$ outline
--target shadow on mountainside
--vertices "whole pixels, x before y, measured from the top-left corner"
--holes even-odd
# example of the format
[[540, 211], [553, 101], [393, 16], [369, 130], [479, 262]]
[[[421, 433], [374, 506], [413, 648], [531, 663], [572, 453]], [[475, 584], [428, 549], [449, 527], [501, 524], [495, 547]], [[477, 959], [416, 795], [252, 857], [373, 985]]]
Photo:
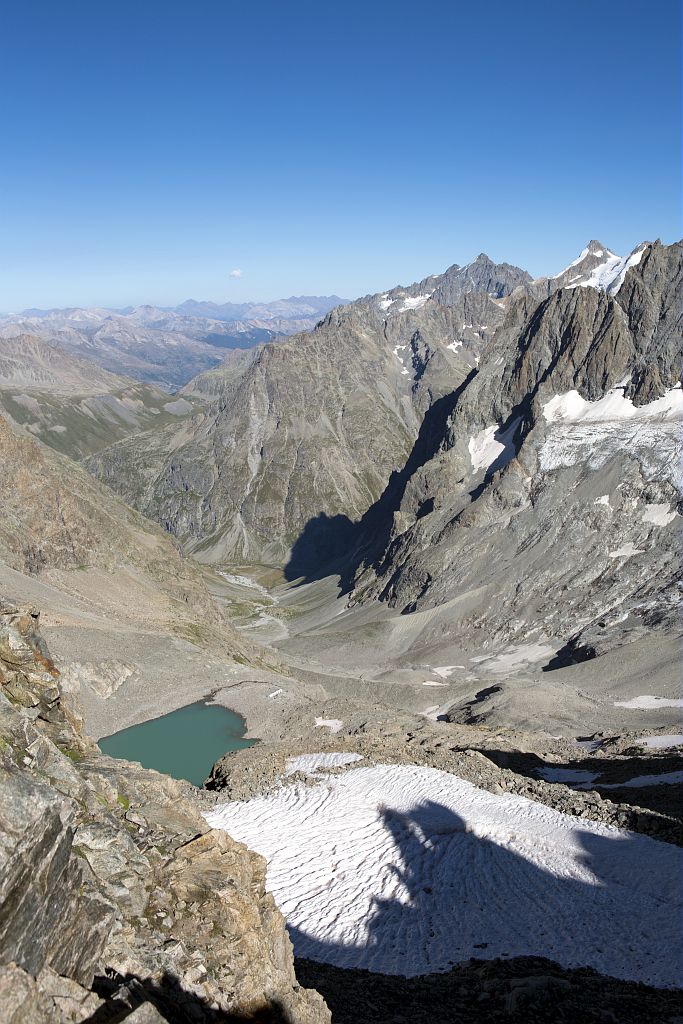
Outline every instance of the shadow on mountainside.
[[506, 960], [483, 961], [474, 959], [445, 973], [412, 978], [405, 978], [343, 968], [299, 958], [295, 960], [297, 978], [304, 987], [316, 989], [324, 998], [332, 1014], [332, 1024], [498, 1024], [661, 1024], [681, 1024], [681, 993], [610, 978], [589, 969], [564, 969], [546, 958], [520, 957]]
[[[352, 588], [355, 575], [363, 564], [369, 564], [385, 550], [390, 540], [394, 514], [399, 508], [411, 477], [436, 454], [443, 439], [448, 421], [461, 395], [477, 374], [474, 368], [457, 389], [434, 402], [425, 414], [417, 439], [403, 468], [399, 471], [393, 471], [383, 493], [356, 523], [343, 514], [329, 516], [323, 512], [309, 520], [293, 546], [284, 574], [287, 581], [309, 583], [331, 575], [340, 575], [340, 593], [346, 593]], [[428, 513], [432, 508], [426, 507], [419, 510], [417, 518]]]
[[123, 975], [113, 972], [105, 976], [96, 977], [92, 988], [105, 1002], [81, 1024], [124, 1024], [133, 1012], [142, 1007], [151, 1007], [169, 1024], [248, 1024], [291, 1024], [290, 1016], [277, 1001], [270, 1001], [245, 1012], [226, 1012], [212, 1008], [205, 999], [182, 986], [180, 980], [168, 972], [164, 972], [158, 979], [142, 978], [130, 973]]
[[[580, 789], [594, 791], [614, 803], [631, 805], [640, 812], [640, 831], [652, 834], [667, 831], [667, 840], [683, 846], [683, 812], [682, 787], [680, 783], [661, 782], [642, 786], [627, 785], [634, 779], [650, 776], [654, 779], [659, 775], [683, 771], [683, 756], [679, 753], [665, 751], [622, 755], [619, 759], [589, 756], [564, 762], [554, 761], [548, 762], [533, 752], [481, 749], [481, 753], [499, 767], [533, 779], [543, 778], [544, 769], [560, 774], [545, 780], [552, 783], [571, 785], [563, 782], [562, 773], [571, 773], [580, 782], [576, 773], [588, 772], [594, 776], [592, 780], [581, 785]], [[667, 815], [668, 823], [658, 819], [657, 815]]]
[[[399, 855], [389, 869], [396, 879], [389, 888], [393, 898], [374, 898], [362, 946], [323, 941], [289, 925], [301, 983], [319, 990], [332, 1008], [333, 1022], [404, 1022], [497, 1019], [511, 1020], [664, 1021], [680, 1006], [680, 994], [608, 976], [605, 971], [649, 977], [659, 984], [677, 984], [677, 964], [683, 951], [683, 923], [672, 908], [667, 917], [661, 912], [667, 898], [678, 899], [681, 892], [661, 891], [661, 903], [647, 905], [648, 895], [640, 897], [644, 842], [623, 834], [599, 835], [577, 828], [573, 838], [580, 848], [575, 877], [558, 877], [538, 864], [539, 841], [530, 842], [528, 858], [470, 830], [461, 816], [439, 804], [428, 801], [406, 813], [385, 809], [382, 819]], [[660, 885], [676, 877], [675, 864], [681, 853], [673, 846], [657, 844], [665, 868]], [[533, 1015], [546, 1006], [547, 1017]]]

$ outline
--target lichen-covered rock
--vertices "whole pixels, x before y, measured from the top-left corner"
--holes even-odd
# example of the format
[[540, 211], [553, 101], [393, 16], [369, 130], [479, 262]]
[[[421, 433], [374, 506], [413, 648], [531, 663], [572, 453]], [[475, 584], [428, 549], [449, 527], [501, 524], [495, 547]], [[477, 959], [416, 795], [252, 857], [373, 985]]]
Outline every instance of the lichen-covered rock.
[[13, 961], [35, 975], [46, 964], [84, 984], [90, 984], [114, 918], [114, 908], [90, 884], [82, 861], [73, 851], [73, 825], [76, 815], [76, 806], [46, 785], [40, 783], [18, 768], [0, 770], [0, 952], [0, 961]]

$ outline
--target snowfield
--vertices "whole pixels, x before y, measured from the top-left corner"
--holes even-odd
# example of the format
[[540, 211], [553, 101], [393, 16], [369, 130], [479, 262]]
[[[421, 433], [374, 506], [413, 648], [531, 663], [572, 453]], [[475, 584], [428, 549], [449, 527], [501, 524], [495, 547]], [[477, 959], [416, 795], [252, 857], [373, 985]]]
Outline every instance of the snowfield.
[[679, 699], [677, 698], [671, 699], [662, 697], [655, 695], [641, 695], [626, 701], [615, 701], [613, 706], [637, 710], [655, 710], [662, 707], [679, 707], [683, 708], [683, 698]]
[[[540, 452], [540, 466], [544, 473], [583, 462], [592, 470], [599, 470], [613, 457], [625, 452], [640, 462], [642, 470], [647, 479], [668, 479], [677, 489], [681, 485], [681, 421], [683, 417], [683, 391], [678, 387], [669, 389], [662, 397], [640, 407], [634, 406], [630, 399], [624, 397], [623, 388], [613, 388], [597, 402], [585, 401], [576, 390], [557, 395], [543, 405], [543, 417], [548, 425], [546, 438]], [[656, 525], [667, 525], [659, 514]]]
[[567, 967], [589, 966], [605, 974], [664, 987], [680, 986], [681, 894], [683, 851], [673, 845], [565, 815], [520, 796], [491, 794], [441, 770], [415, 766], [361, 765], [340, 774], [320, 773], [328, 758], [314, 755], [308, 763], [316, 773], [309, 782], [285, 783], [267, 796], [219, 805], [205, 816], [208, 821], [267, 858], [267, 883], [287, 921], [296, 954], [339, 966], [407, 976], [443, 971], [473, 956], [488, 959], [526, 955], [545, 956]]
[[646, 737], [641, 741], [646, 747], [656, 749], [665, 749], [672, 746], [683, 745], [683, 734], [666, 734]]
[[501, 424], [495, 423], [485, 428], [469, 439], [468, 446], [472, 467], [475, 472], [483, 469], [488, 472], [493, 468], [500, 469], [516, 456], [516, 450], [513, 439], [520, 422], [520, 418], [515, 418], [504, 432]]

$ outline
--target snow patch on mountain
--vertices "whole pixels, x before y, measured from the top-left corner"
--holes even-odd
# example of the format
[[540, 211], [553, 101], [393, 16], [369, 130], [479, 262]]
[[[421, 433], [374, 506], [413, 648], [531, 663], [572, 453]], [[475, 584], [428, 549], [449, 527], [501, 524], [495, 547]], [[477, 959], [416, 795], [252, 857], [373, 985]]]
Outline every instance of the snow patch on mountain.
[[513, 443], [513, 438], [519, 424], [519, 419], [515, 419], [504, 432], [501, 424], [493, 424], [485, 428], [469, 439], [468, 448], [473, 469], [476, 473], [481, 469], [488, 471], [495, 463], [497, 469], [501, 468], [515, 456], [516, 449]]
[[643, 406], [636, 406], [625, 396], [621, 387], [612, 389], [597, 402], [585, 401], [576, 390], [555, 396], [545, 403], [542, 410], [544, 419], [550, 426], [539, 455], [540, 467], [546, 472], [583, 462], [591, 469], [598, 470], [612, 457], [626, 451], [639, 461], [647, 479], [667, 479], [676, 487], [680, 486], [681, 464], [681, 419], [683, 415], [683, 393], [679, 385], [668, 390], [663, 396]]
[[650, 523], [663, 528], [676, 518], [677, 513], [675, 509], [671, 509], [669, 503], [658, 503], [654, 504], [646, 504], [642, 519], [643, 523]]
[[665, 395], [643, 406], [635, 406], [630, 398], [625, 397], [623, 386], [612, 388], [598, 401], [592, 402], [584, 400], [576, 389], [561, 395], [556, 395], [544, 405], [542, 410], [544, 418], [547, 422], [556, 422], [560, 421], [574, 423], [582, 421], [591, 422], [630, 419], [680, 419], [683, 415], [683, 392], [680, 385], [667, 390]]
[[614, 706], [637, 710], [655, 710], [662, 707], [683, 707], [683, 699], [669, 699], [654, 695], [641, 695], [624, 702], [614, 702]]
[[250, 801], [221, 804], [205, 814], [208, 822], [267, 858], [267, 884], [287, 921], [296, 955], [340, 966], [406, 976], [446, 971], [473, 956], [484, 959], [543, 955], [569, 968], [588, 966], [604, 974], [671, 988], [680, 983], [681, 889], [683, 851], [673, 845], [567, 815], [519, 796], [491, 794], [447, 772], [413, 765], [374, 765], [320, 778], [319, 783], [291, 783]]
[[651, 749], [665, 749], [674, 746], [683, 745], [683, 734], [666, 734], [646, 737], [639, 741], [643, 745]]
[[419, 308], [423, 306], [434, 292], [430, 292], [413, 297], [407, 297], [403, 300], [403, 304], [400, 311], [402, 312]]

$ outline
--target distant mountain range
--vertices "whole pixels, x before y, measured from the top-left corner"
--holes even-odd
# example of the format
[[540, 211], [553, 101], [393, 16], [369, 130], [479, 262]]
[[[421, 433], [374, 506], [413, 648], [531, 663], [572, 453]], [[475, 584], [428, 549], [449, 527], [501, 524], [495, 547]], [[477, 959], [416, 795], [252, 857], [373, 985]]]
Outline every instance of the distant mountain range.
[[337, 296], [318, 297], [302, 296], [267, 303], [219, 304], [190, 300], [175, 308], [162, 308], [146, 305], [120, 310], [102, 308], [28, 309], [21, 313], [0, 317], [0, 338], [31, 334], [78, 357], [92, 360], [106, 370], [170, 389], [181, 386], [197, 374], [218, 365], [223, 357], [221, 349], [245, 349], [312, 328], [332, 308], [345, 302]]
[[198, 301], [189, 299], [170, 310], [183, 315], [200, 316], [230, 322], [247, 319], [297, 319], [324, 316], [330, 309], [349, 301], [336, 295], [328, 296], [296, 296], [264, 303], [250, 303], [237, 304], [228, 302], [221, 304], [208, 301]]

